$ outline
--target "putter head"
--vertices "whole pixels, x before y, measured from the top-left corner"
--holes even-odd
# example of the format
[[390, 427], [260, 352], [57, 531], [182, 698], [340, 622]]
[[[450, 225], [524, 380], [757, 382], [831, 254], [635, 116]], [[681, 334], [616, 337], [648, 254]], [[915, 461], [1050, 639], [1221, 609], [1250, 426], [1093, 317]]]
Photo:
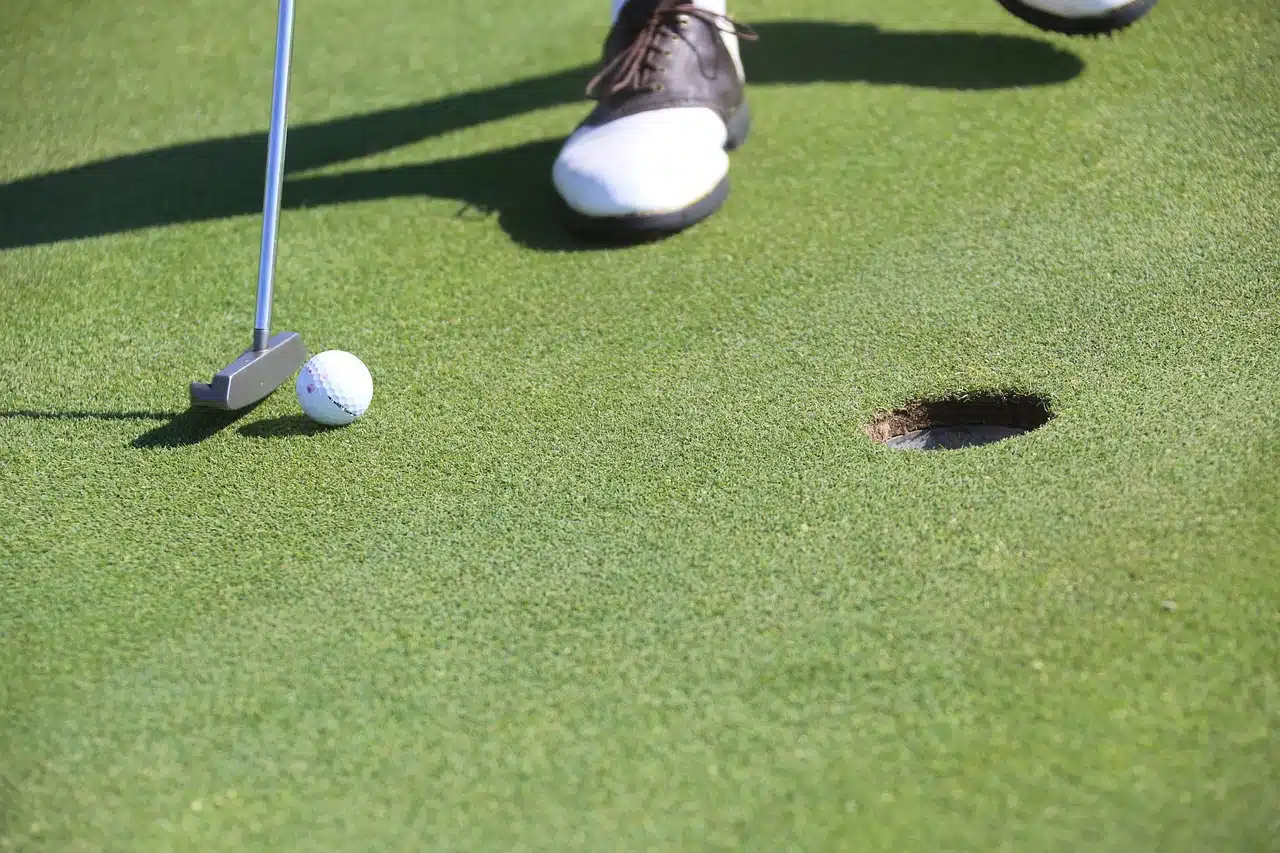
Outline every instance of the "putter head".
[[282, 332], [270, 337], [264, 350], [247, 350], [227, 367], [215, 374], [211, 383], [192, 382], [190, 386], [191, 405], [226, 410], [239, 410], [263, 399], [291, 378], [306, 361], [307, 352], [300, 335], [293, 332]]

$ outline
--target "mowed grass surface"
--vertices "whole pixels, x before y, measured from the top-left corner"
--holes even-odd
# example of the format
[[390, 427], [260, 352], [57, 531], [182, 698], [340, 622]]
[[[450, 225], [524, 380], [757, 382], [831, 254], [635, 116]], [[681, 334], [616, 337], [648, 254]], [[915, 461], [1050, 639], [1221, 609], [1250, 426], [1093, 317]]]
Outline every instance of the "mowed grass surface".
[[[348, 3], [314, 0], [301, 8], [276, 324], [364, 358], [377, 382], [369, 416], [343, 431], [309, 429], [288, 390], [218, 431], [183, 415], [186, 382], [207, 377], [247, 342], [275, 9], [243, 0], [151, 4], [10, 0], [0, 12], [0, 297], [0, 850], [1275, 850], [1278, 793], [1280, 486], [1277, 274], [1280, 96], [1276, 8], [1244, 0], [1168, 2], [1123, 37], [1093, 42], [1041, 36], [987, 1], [746, 0], [735, 10], [766, 37], [746, 51], [757, 130], [734, 160], [735, 192], [725, 211], [698, 229], [657, 245], [587, 252], [560, 234], [546, 181], [557, 143], [585, 111], [577, 98], [603, 33], [602, 0]], [[952, 454], [901, 454], [873, 445], [859, 430], [877, 409], [931, 394], [1005, 387], [1048, 395], [1059, 417], [1027, 438]]]

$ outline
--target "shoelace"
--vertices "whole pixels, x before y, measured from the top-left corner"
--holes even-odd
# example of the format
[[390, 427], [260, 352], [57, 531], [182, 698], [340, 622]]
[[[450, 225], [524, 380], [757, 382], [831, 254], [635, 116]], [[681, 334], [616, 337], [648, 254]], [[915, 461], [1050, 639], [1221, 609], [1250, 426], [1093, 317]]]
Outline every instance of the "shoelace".
[[610, 60], [588, 84], [586, 91], [588, 97], [594, 97], [600, 86], [608, 82], [607, 94], [612, 95], [627, 90], [639, 90], [644, 88], [646, 73], [662, 70], [653, 62], [656, 54], [671, 55], [661, 45], [664, 39], [664, 30], [670, 30], [672, 40], [681, 38], [672, 23], [687, 23], [687, 19], [697, 19], [721, 32], [729, 33], [751, 42], [758, 38], [754, 31], [726, 16], [703, 9], [691, 3], [677, 0], [660, 0], [647, 20], [637, 27], [638, 32], [628, 47]]

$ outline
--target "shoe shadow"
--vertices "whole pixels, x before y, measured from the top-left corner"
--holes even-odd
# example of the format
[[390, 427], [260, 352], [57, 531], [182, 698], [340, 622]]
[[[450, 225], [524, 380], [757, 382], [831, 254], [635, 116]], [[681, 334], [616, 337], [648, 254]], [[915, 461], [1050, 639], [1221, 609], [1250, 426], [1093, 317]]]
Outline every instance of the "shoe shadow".
[[757, 28], [761, 41], [744, 46], [749, 84], [798, 84], [818, 82], [855, 82], [879, 85], [900, 85], [951, 90], [985, 90], [1060, 84], [1077, 77], [1086, 67], [1080, 56], [1038, 38], [962, 32], [894, 32], [863, 24], [835, 24], [801, 21], [763, 23]]
[[[446, 133], [580, 100], [593, 66], [584, 66], [424, 103], [290, 128], [284, 206], [290, 208], [408, 195], [452, 198], [467, 207], [497, 212], [499, 223], [516, 241], [535, 249], [565, 251], [593, 247], [564, 235], [558, 222], [546, 213], [557, 203], [547, 177], [558, 143], [545, 141], [469, 157], [395, 169], [362, 171], [333, 177], [297, 178], [304, 172], [384, 152]], [[266, 134], [248, 134], [179, 145], [118, 157], [0, 184], [0, 250], [101, 236], [146, 228], [255, 214], [259, 211]], [[1057, 84], [1078, 76], [1085, 66], [1079, 56], [1032, 37], [950, 32], [889, 32], [868, 25], [790, 21], [759, 24], [760, 41], [745, 48], [751, 85], [850, 82], [975, 90]]]
[[406, 196], [455, 199], [464, 204], [455, 215], [460, 218], [495, 218], [502, 229], [521, 245], [546, 251], [581, 251], [606, 244], [588, 242], [572, 236], [552, 214], [561, 204], [547, 176], [560, 144], [560, 140], [543, 140], [485, 153], [427, 164], [402, 166], [296, 180], [288, 186], [293, 200], [301, 206], [311, 207]]

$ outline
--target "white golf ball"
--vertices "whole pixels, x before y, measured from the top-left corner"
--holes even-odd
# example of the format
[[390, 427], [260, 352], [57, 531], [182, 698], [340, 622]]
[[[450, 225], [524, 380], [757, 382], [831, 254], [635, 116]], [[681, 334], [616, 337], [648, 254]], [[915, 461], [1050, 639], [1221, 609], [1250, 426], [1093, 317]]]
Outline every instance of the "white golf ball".
[[365, 413], [372, 399], [373, 387], [371, 375], [362, 361], [350, 353], [331, 349], [312, 357], [302, 368], [297, 378], [295, 386], [297, 397], [305, 413], [318, 423], [334, 426], [349, 424]]

